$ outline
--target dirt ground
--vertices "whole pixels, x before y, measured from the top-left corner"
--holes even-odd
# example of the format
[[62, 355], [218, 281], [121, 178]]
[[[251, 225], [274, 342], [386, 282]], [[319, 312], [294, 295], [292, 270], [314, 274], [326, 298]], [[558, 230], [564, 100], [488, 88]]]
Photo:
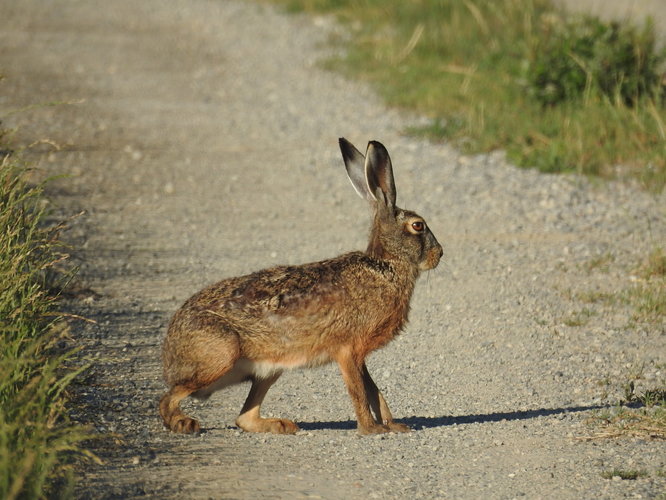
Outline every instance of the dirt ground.
[[[573, 176], [548, 176], [511, 166], [500, 153], [465, 157], [449, 147], [405, 137], [403, 130], [420, 118], [387, 110], [368, 88], [318, 68], [330, 32], [340, 29], [329, 18], [288, 16], [252, 2], [200, 0], [158, 1], [74, 1], [0, 0], [0, 116], [21, 144], [32, 144], [24, 154], [46, 175], [67, 174], [50, 185], [54, 218], [85, 211], [65, 234], [81, 272], [67, 310], [96, 322], [72, 322], [71, 346], [83, 346], [80, 362], [93, 364], [75, 387], [74, 419], [91, 425], [104, 436], [90, 445], [104, 462], [83, 467], [76, 498], [655, 498], [666, 491], [666, 442], [644, 438], [586, 439], [598, 431], [589, 418], [613, 410], [631, 379], [639, 391], [664, 386], [666, 375], [666, 324], [633, 322], [629, 306], [580, 301], [579, 297], [626, 291], [637, 284], [636, 267], [651, 250], [666, 243], [666, 198], [625, 185], [592, 183]], [[197, 436], [172, 435], [163, 428], [156, 407], [163, 390], [159, 350], [169, 317], [189, 296], [210, 282], [276, 264], [310, 262], [365, 247], [370, 213], [348, 184], [337, 144], [343, 135], [363, 149], [368, 139], [382, 140], [392, 155], [400, 205], [423, 214], [445, 250], [443, 263], [418, 282], [408, 327], [398, 339], [371, 357], [368, 366], [398, 420], [412, 427], [412, 433], [362, 437], [355, 432], [354, 412], [336, 366], [286, 373], [268, 394], [264, 414], [294, 419], [302, 429], [295, 437], [244, 433], [232, 425], [249, 387], [241, 384], [186, 408], [202, 422], [205, 432]], [[645, 471], [638, 480], [605, 479], [603, 473], [613, 469]]]

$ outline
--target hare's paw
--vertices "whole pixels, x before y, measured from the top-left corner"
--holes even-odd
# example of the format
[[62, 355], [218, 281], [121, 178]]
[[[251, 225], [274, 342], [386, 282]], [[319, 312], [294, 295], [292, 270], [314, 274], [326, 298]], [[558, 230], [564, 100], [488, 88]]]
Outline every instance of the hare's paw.
[[279, 434], [294, 434], [300, 430], [298, 426], [292, 421], [288, 419], [264, 419], [264, 424], [267, 429], [262, 432], [269, 432]]
[[198, 421], [184, 415], [177, 415], [173, 416], [169, 424], [170, 429], [174, 432], [187, 434], [196, 433], [200, 432], [200, 425]]
[[391, 430], [388, 425], [374, 424], [367, 426], [358, 426], [358, 432], [363, 435], [388, 433], [392, 431]]
[[386, 425], [390, 428], [390, 432], [403, 433], [411, 432], [411, 428], [408, 426], [404, 424], [393, 422], [391, 422]]
[[359, 433], [364, 435], [373, 434], [389, 433], [393, 432], [400, 433], [410, 432], [411, 430], [407, 425], [394, 422], [390, 422], [384, 425], [380, 424], [374, 424], [370, 426], [364, 427], [359, 426]]
[[292, 421], [287, 419], [267, 418], [242, 418], [245, 416], [241, 416], [236, 420], [236, 424], [242, 429], [247, 432], [255, 432], [281, 434], [294, 434], [300, 430], [298, 426]]

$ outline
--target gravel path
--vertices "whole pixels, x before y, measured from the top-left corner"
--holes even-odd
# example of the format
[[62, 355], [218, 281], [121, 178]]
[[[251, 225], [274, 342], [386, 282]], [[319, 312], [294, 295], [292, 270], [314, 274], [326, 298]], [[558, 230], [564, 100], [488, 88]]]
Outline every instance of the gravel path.
[[[429, 144], [400, 134], [415, 119], [386, 109], [367, 88], [316, 68], [327, 33], [337, 29], [327, 18], [286, 17], [265, 6], [233, 1], [114, 1], [76, 1], [0, 0], [0, 65], [5, 75], [0, 96], [0, 114], [26, 144], [44, 138], [63, 147], [57, 151], [47, 142], [32, 147], [27, 156], [49, 174], [70, 174], [52, 185], [54, 206], [60, 215], [86, 210], [65, 236], [77, 246], [80, 286], [69, 308], [98, 322], [72, 324], [72, 340], [94, 364], [75, 390], [79, 403], [75, 417], [112, 436], [91, 444], [105, 464], [86, 466], [75, 496], [82, 498], [518, 498], [651, 498], [665, 492], [666, 442], [639, 439], [581, 440], [593, 432], [586, 420], [621, 398], [623, 384], [640, 372], [636, 390], [662, 386], [666, 377], [666, 324], [634, 325], [630, 309], [578, 302], [575, 294], [631, 288], [635, 266], [651, 249], [666, 242], [666, 195], [655, 197], [625, 185], [595, 185], [576, 177], [549, 176], [514, 168], [499, 154], [466, 157], [446, 146]], [[418, 283], [407, 332], [369, 359], [369, 367], [397, 418], [415, 430], [406, 435], [357, 436], [351, 404], [336, 366], [286, 373], [266, 397], [265, 414], [295, 419], [303, 430], [295, 436], [244, 434], [232, 425], [249, 387], [237, 386], [186, 408], [200, 419], [207, 432], [197, 437], [173, 435], [163, 429], [155, 406], [164, 389], [159, 359], [160, 343], [171, 314], [186, 298], [209, 282], [279, 263], [303, 263], [364, 247], [369, 213], [348, 184], [337, 146], [340, 135], [361, 146], [369, 139], [380, 139], [392, 154], [400, 205], [423, 214], [445, 249], [444, 262]], [[602, 472], [615, 468], [646, 470], [647, 476], [634, 481], [603, 479]], [[8, 110], [55, 101], [70, 103], [32, 108], [7, 116]]]

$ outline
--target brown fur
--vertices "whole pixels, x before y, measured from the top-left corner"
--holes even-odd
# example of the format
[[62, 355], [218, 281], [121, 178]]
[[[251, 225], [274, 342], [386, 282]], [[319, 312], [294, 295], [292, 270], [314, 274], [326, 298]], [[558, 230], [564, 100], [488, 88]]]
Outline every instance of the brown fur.
[[197, 432], [200, 424], [181, 412], [179, 403], [186, 396], [206, 397], [220, 388], [247, 380], [252, 382], [250, 393], [236, 422], [243, 430], [259, 432], [294, 433], [299, 428], [290, 420], [261, 418], [259, 408], [267, 391], [286, 368], [337, 362], [355, 408], [359, 429], [363, 433], [406, 431], [406, 426], [395, 423], [384, 399], [368, 372], [364, 361], [368, 354], [386, 344], [400, 332], [407, 320], [411, 296], [420, 271], [435, 268], [442, 254], [441, 247], [427, 227], [419, 233], [412, 224], [424, 220], [412, 212], [395, 207], [395, 189], [390, 158], [381, 144], [371, 141], [365, 157], [342, 138], [340, 144], [350, 178], [356, 190], [373, 204], [375, 215], [367, 252], [349, 253], [329, 260], [298, 266], [280, 266], [225, 280], [208, 287], [191, 297], [176, 313], [170, 323], [163, 347], [164, 377], [170, 389], [160, 401], [160, 413], [166, 426], [175, 432]]

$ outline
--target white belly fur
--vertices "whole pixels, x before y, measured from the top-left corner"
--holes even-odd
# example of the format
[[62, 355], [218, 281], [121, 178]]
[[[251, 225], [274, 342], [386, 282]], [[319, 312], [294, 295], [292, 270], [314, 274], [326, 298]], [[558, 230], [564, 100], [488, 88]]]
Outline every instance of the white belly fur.
[[324, 354], [314, 359], [307, 360], [306, 358], [291, 359], [277, 362], [265, 361], [255, 361], [245, 358], [238, 359], [230, 371], [225, 374], [206, 387], [193, 393], [192, 396], [199, 399], [208, 399], [213, 393], [230, 386], [249, 380], [253, 378], [262, 379], [268, 378], [282, 371], [296, 368], [318, 366], [326, 363], [330, 361], [330, 357]]

